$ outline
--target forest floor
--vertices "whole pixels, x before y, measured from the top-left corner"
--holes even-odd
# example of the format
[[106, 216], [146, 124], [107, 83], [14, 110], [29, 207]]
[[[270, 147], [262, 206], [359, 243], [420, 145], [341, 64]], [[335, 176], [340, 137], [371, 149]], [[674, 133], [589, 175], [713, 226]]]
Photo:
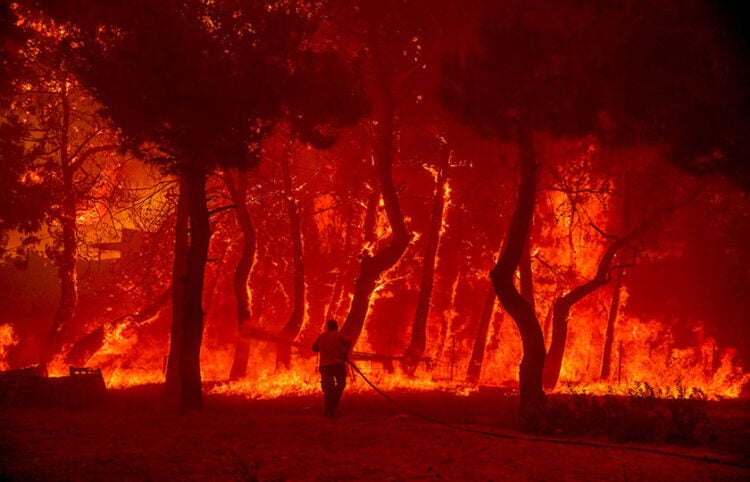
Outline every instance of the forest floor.
[[[203, 412], [182, 412], [165, 408], [156, 386], [109, 392], [106, 403], [85, 409], [0, 407], [0, 480], [37, 481], [89, 481], [285, 480], [318, 481], [368, 480], [537, 481], [560, 480], [664, 481], [746, 481], [750, 479], [750, 399], [708, 402], [707, 411], [715, 440], [697, 445], [654, 443], [616, 443], [593, 437], [553, 438], [528, 434], [518, 429], [516, 413], [517, 398], [490, 391], [461, 396], [443, 392], [393, 393], [400, 406], [393, 404], [371, 391], [346, 392], [334, 420], [322, 417], [322, 396], [285, 397], [268, 400], [249, 400], [223, 395], [205, 395]], [[403, 412], [404, 408], [445, 422], [444, 426]]]

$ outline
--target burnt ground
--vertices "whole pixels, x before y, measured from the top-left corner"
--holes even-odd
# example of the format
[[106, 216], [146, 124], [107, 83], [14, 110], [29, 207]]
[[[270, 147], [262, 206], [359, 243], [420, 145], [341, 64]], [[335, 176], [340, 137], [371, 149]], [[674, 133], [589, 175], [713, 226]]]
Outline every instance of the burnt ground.
[[323, 418], [321, 397], [287, 397], [268, 400], [252, 400], [214, 395], [205, 396], [205, 411], [184, 413], [166, 407], [161, 400], [158, 387], [141, 387], [109, 393], [106, 403], [84, 409], [0, 407], [0, 479], [25, 481], [134, 480], [168, 481], [195, 480], [523, 480], [616, 480], [620, 481], [657, 480], [750, 480], [750, 400], [708, 401], [706, 408], [713, 436], [701, 443], [636, 442], [614, 443], [604, 437], [531, 435], [518, 429], [516, 414], [517, 398], [484, 390], [466, 397], [440, 392], [392, 393], [403, 408], [452, 424], [444, 426], [407, 413], [370, 391], [345, 393], [336, 419]]

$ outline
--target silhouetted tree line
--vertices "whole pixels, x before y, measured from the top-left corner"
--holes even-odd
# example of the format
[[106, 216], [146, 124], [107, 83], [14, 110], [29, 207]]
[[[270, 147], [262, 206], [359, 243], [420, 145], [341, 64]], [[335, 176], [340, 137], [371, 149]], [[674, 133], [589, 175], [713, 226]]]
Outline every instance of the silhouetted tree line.
[[[473, 269], [483, 270], [485, 284], [460, 285], [486, 299], [481, 322], [470, 322], [473, 353], [468, 378], [478, 380], [496, 297], [521, 334], [523, 354], [519, 368], [520, 412], [532, 428], [545, 410], [545, 392], [558, 382], [573, 306], [616, 278], [609, 324], [614, 324], [625, 268], [638, 270], [640, 249], [658, 244], [658, 231], [684, 207], [705, 199], [705, 191], [677, 180], [668, 164], [706, 179], [724, 175], [741, 191], [748, 188], [748, 123], [747, 62], [718, 10], [700, 3], [628, 1], [612, 4], [569, 2], [337, 1], [317, 3], [299, 2], [168, 0], [36, 0], [3, 6], [0, 102], [6, 114], [0, 119], [0, 186], [9, 194], [0, 200], [0, 233], [21, 232], [31, 247], [46, 224], [54, 241], [47, 250], [60, 272], [61, 299], [40, 361], [46, 363], [63, 350], [79, 302], [76, 269], [82, 237], [78, 216], [98, 202], [111, 208], [136, 202], [121, 180], [128, 161], [143, 160], [177, 183], [165, 223], [170, 225], [171, 279], [158, 279], [162, 293], [171, 290], [171, 340], [166, 378], [167, 392], [188, 409], [202, 408], [200, 357], [208, 293], [207, 268], [217, 225], [234, 232], [232, 282], [237, 332], [231, 378], [241, 378], [247, 369], [253, 331], [264, 311], [266, 292], [282, 292], [290, 304], [277, 335], [288, 340], [311, 338], [305, 315], [344, 317], [342, 333], [356, 341], [366, 328], [379, 348], [394, 328], [373, 315], [373, 295], [389, 283], [411, 297], [411, 324], [399, 323], [409, 338], [403, 349], [403, 370], [412, 375], [434, 338], [442, 351], [461, 326], [444, 316], [448, 301], [460, 298], [459, 283]], [[549, 233], [563, 216], [545, 198], [552, 191], [564, 193], [569, 237], [582, 233], [600, 248], [593, 278], [545, 259], [541, 247], [567, 243]], [[271, 273], [291, 273], [292, 290], [275, 287]], [[594, 204], [613, 214], [600, 226], [589, 211]], [[603, 359], [610, 363], [613, 329], [608, 325]], [[291, 351], [279, 347], [277, 364], [289, 366]], [[713, 222], [710, 229], [725, 229], [738, 217]], [[654, 150], [657, 155], [638, 158], [638, 148]], [[572, 154], [558, 151], [570, 143], [577, 146]], [[540, 306], [551, 307], [546, 323]], [[150, 307], [164, 306], [154, 294]], [[495, 296], [484, 297], [490, 283]]]

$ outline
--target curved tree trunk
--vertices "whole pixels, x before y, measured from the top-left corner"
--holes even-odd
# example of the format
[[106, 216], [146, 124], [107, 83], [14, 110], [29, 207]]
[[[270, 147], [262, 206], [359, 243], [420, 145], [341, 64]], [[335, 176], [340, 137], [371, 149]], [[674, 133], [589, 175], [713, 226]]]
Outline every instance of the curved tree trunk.
[[47, 365], [61, 350], [76, 311], [78, 301], [77, 264], [78, 259], [76, 219], [77, 215], [76, 196], [73, 179], [74, 171], [69, 154], [69, 134], [71, 109], [65, 80], [62, 83], [61, 100], [62, 113], [60, 129], [60, 162], [63, 184], [63, 191], [62, 214], [60, 220], [62, 228], [62, 250], [57, 259], [58, 274], [61, 285], [61, 291], [60, 300], [48, 336], [46, 345], [42, 357], [42, 362]]
[[186, 180], [187, 207], [189, 215], [190, 239], [188, 248], [183, 302], [182, 337], [180, 348], [181, 405], [183, 409], [202, 410], [202, 387], [200, 365], [200, 353], [203, 331], [203, 309], [202, 298], [206, 264], [211, 233], [210, 228], [205, 189], [206, 173], [200, 169], [187, 169], [182, 173]]
[[229, 378], [234, 381], [245, 376], [249, 359], [250, 339], [248, 331], [251, 313], [250, 308], [250, 298], [248, 288], [248, 282], [255, 258], [256, 240], [255, 230], [247, 206], [247, 173], [237, 172], [235, 177], [229, 170], [224, 170], [224, 180], [233, 202], [237, 219], [242, 235], [242, 250], [240, 258], [235, 269], [233, 280], [233, 290], [236, 302], [236, 312], [238, 327], [238, 337]]
[[175, 243], [172, 276], [172, 318], [170, 330], [170, 343], [167, 364], [165, 387], [165, 394], [169, 399], [178, 400], [181, 392], [180, 373], [180, 349], [182, 340], [183, 299], [185, 287], [185, 279], [187, 268], [187, 257], [189, 240], [188, 225], [189, 218], [187, 204], [187, 184], [185, 179], [180, 178], [178, 187], [179, 191], [176, 210], [175, 233]]
[[496, 296], [492, 285], [490, 285], [483, 306], [477, 333], [475, 338], [469, 363], [467, 370], [467, 381], [474, 383], [478, 381], [480, 377], [487, 341], [488, 332], [495, 306]]
[[[531, 262], [531, 251], [530, 247], [531, 241], [530, 237], [531, 225], [529, 229], [529, 234], [524, 245], [523, 251], [519, 265], [520, 293], [529, 304], [532, 310], [536, 313], [533, 285], [533, 274]], [[533, 225], [533, 217], [531, 222]]]
[[544, 370], [544, 388], [553, 389], [558, 381], [567, 338], [567, 328], [570, 311], [574, 305], [582, 299], [595, 291], [608, 282], [610, 278], [609, 274], [612, 263], [618, 251], [633, 239], [640, 230], [638, 229], [614, 241], [605, 251], [599, 263], [596, 275], [590, 280], [578, 286], [566, 294], [558, 298], [553, 305], [552, 334], [550, 346]]
[[620, 304], [620, 294], [624, 273], [624, 269], [616, 271], [615, 279], [605, 335], [600, 379], [605, 380], [609, 379], [611, 370], [612, 350], [614, 338], [614, 331]]
[[392, 164], [395, 153], [395, 128], [394, 124], [395, 110], [394, 100], [387, 95], [384, 101], [383, 114], [377, 125], [376, 144], [374, 155], [375, 163], [375, 170], [386, 212], [391, 228], [391, 237], [388, 244], [380, 251], [372, 256], [364, 254], [360, 262], [360, 271], [355, 283], [353, 297], [349, 312], [341, 331], [343, 335], [351, 340], [353, 347], [362, 331], [369, 306], [371, 295], [381, 274], [396, 264], [405, 251], [410, 241], [410, 236], [406, 229], [392, 177]]
[[[281, 331], [281, 337], [293, 341], [299, 333], [304, 319], [305, 297], [305, 289], [302, 232], [298, 207], [293, 191], [288, 155], [282, 156], [281, 163], [285, 194], [287, 199], [288, 213], [290, 221], [294, 275], [293, 284], [294, 293], [292, 313]], [[289, 367], [291, 362], [291, 344], [279, 343], [277, 347], [277, 358], [276, 363], [277, 367]]]
[[406, 374], [413, 375], [424, 352], [426, 344], [426, 328], [432, 295], [436, 258], [440, 237], [440, 233], [443, 226], [443, 215], [445, 203], [445, 189], [451, 152], [445, 147], [441, 160], [437, 177], [430, 222], [427, 234], [425, 250], [423, 261], [423, 269], [416, 309], [412, 326], [411, 341], [403, 355], [402, 366]]
[[334, 319], [337, 317], [341, 303], [342, 293], [345, 279], [350, 266], [350, 255], [352, 234], [354, 221], [354, 209], [351, 202], [347, 204], [347, 212], [346, 223], [342, 253], [333, 288], [325, 316], [325, 320]]
[[491, 277], [495, 291], [501, 303], [517, 325], [522, 339], [523, 355], [519, 370], [520, 398], [519, 413], [530, 429], [534, 429], [537, 425], [545, 405], [546, 397], [542, 387], [542, 374], [546, 351], [541, 328], [532, 307], [516, 288], [514, 281], [516, 271], [519, 266], [530, 228], [535, 199], [537, 167], [531, 132], [524, 125], [518, 125], [518, 132], [519, 155], [521, 167], [518, 201], [506, 239], [503, 252], [491, 273]]

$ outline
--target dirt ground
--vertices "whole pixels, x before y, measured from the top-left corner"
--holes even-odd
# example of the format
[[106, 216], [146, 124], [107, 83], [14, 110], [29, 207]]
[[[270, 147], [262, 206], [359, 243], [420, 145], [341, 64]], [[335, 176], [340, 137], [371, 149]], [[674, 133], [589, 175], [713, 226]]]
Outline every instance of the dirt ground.
[[[0, 407], [0, 479], [24, 481], [134, 481], [245, 480], [280, 481], [410, 480], [495, 481], [603, 480], [622, 481], [750, 481], [750, 400], [731, 400], [709, 403], [709, 415], [717, 440], [703, 446], [652, 444], [613, 444], [605, 440], [571, 438], [556, 440], [533, 436], [517, 430], [515, 408], [517, 401], [512, 397], [479, 393], [464, 397], [439, 392], [394, 394], [400, 408], [371, 392], [345, 393], [336, 419], [323, 418], [321, 397], [292, 397], [253, 401], [217, 395], [206, 396], [204, 412], [184, 413], [165, 408], [155, 387], [110, 392], [108, 401], [99, 407], [75, 410], [48, 408]], [[453, 426], [440, 425], [402, 412], [403, 408], [444, 421]], [[475, 432], [494, 432], [498, 437]]]

